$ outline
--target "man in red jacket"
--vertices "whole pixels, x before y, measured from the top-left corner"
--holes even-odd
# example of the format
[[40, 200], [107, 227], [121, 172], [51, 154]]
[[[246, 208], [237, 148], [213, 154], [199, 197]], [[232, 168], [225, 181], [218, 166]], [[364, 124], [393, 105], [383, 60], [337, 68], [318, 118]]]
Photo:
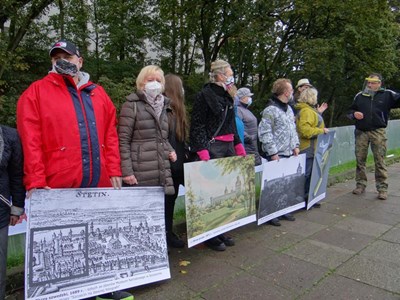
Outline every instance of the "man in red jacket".
[[[22, 142], [24, 157], [24, 181], [29, 197], [36, 188], [67, 188], [108, 187], [121, 188], [121, 174], [118, 138], [116, 127], [116, 110], [110, 98], [102, 87], [89, 81], [89, 74], [81, 71], [83, 60], [77, 47], [71, 42], [62, 40], [55, 43], [50, 50], [52, 68], [48, 75], [30, 85], [20, 98], [17, 104], [17, 126]], [[132, 295], [126, 292], [120, 291], [102, 297], [116, 299], [133, 299]]]
[[52, 69], [44, 78], [33, 83], [21, 96], [17, 105], [17, 125], [22, 143], [24, 155], [24, 183], [28, 191], [38, 188], [114, 187], [119, 189], [121, 185], [120, 160], [116, 127], [116, 110], [111, 100], [102, 87], [89, 81], [89, 74], [81, 71], [83, 60], [77, 47], [68, 41], [59, 41], [53, 45], [50, 51]]

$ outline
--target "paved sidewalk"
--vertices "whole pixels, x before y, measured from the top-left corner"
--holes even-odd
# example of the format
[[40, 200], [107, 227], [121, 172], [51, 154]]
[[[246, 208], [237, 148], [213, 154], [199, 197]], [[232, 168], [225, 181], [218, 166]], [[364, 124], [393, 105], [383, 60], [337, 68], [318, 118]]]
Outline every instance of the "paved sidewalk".
[[[281, 221], [282, 227], [275, 227], [253, 223], [230, 232], [236, 241], [236, 246], [228, 248], [225, 252], [216, 252], [202, 246], [184, 250], [170, 249], [170, 259], [171, 279], [131, 289], [136, 300], [147, 299], [205, 299], [209, 300], [242, 299], [256, 300], [261, 299], [347, 299], [400, 299], [400, 163], [389, 166], [389, 196], [387, 201], [378, 200], [374, 185], [373, 174], [369, 172], [369, 185], [365, 194], [357, 196], [350, 193], [355, 186], [353, 179], [328, 188], [328, 196], [322, 203], [322, 207], [295, 213], [296, 222]], [[179, 261], [190, 261], [189, 266], [180, 266]], [[7, 299], [23, 299], [19, 297], [8, 297]]]
[[[296, 222], [281, 221], [282, 227], [251, 224], [230, 232], [236, 239], [236, 246], [228, 248], [225, 252], [216, 252], [203, 247], [182, 250], [170, 249], [170, 266], [172, 279], [132, 289], [135, 299], [205, 299], [209, 300], [242, 299], [336, 299], [400, 299], [400, 164], [395, 164], [389, 167], [389, 196], [387, 201], [378, 200], [372, 173], [369, 173], [369, 185], [365, 194], [360, 196], [353, 195], [351, 191], [355, 186], [354, 179], [328, 188], [327, 198], [322, 201], [322, 208], [296, 212]], [[187, 267], [179, 266], [179, 261], [191, 261]]]

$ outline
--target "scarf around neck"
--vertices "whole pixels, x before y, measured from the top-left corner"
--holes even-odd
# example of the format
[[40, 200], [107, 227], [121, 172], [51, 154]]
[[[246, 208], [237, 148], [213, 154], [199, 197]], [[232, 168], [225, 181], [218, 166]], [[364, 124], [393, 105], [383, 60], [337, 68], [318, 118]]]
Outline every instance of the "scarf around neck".
[[145, 93], [144, 93], [149, 103], [153, 108], [159, 120], [164, 104], [164, 97], [162, 94], [158, 95], [154, 98], [153, 98]]

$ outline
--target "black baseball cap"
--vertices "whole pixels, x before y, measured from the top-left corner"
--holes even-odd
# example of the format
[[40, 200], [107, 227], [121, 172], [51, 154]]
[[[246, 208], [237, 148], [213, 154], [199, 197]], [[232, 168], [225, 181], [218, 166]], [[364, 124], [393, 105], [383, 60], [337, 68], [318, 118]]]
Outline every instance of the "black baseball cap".
[[52, 57], [52, 52], [56, 49], [60, 49], [66, 52], [71, 55], [76, 55], [79, 57], [81, 56], [80, 53], [79, 49], [72, 43], [68, 41], [64, 40], [60, 40], [53, 45], [49, 52], [50, 57]]

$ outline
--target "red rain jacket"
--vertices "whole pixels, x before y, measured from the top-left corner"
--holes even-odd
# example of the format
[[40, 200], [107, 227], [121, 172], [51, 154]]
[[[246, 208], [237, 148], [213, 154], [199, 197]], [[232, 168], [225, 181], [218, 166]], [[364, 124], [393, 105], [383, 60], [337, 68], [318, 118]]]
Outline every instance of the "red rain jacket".
[[50, 73], [44, 78], [33, 83], [21, 96], [17, 104], [17, 126], [22, 142], [24, 157], [24, 182], [27, 190], [48, 186], [52, 188], [103, 187], [111, 187], [110, 176], [121, 176], [119, 148], [116, 127], [116, 110], [111, 100], [102, 87], [89, 82], [85, 84], [78, 89], [72, 79], [55, 73]]

